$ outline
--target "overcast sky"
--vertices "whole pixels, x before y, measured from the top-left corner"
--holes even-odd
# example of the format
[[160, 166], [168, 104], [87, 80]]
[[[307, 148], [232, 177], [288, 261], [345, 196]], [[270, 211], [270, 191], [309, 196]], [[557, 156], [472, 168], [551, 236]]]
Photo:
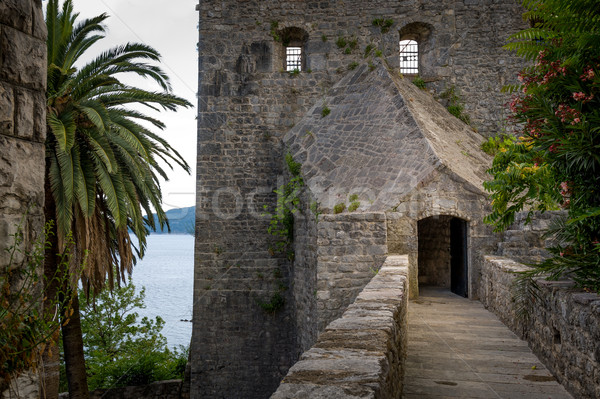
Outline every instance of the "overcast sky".
[[[186, 159], [192, 170], [192, 175], [187, 174], [179, 168], [169, 173], [170, 181], [161, 184], [164, 209], [191, 206], [195, 204], [196, 127], [197, 55], [196, 47], [197, 39], [198, 12], [194, 9], [199, 0], [73, 0], [75, 11], [80, 12], [80, 18], [88, 18], [104, 13], [108, 14], [106, 37], [87, 52], [95, 53], [111, 47], [129, 42], [140, 42], [150, 45], [159, 51], [163, 58], [162, 66], [170, 77], [174, 93], [189, 100], [195, 107], [188, 109], [182, 109], [177, 112], [162, 112], [159, 117], [168, 127], [161, 133], [176, 150]], [[148, 84], [145, 88], [158, 89], [149, 83], [135, 81], [139, 85]]]

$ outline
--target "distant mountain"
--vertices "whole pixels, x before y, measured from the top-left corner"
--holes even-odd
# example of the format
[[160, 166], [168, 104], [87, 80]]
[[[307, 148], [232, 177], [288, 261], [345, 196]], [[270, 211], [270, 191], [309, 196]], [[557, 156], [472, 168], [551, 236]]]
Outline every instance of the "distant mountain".
[[[171, 234], [187, 234], [194, 235], [195, 217], [195, 206], [172, 209], [165, 212], [167, 216], [171, 230]], [[160, 230], [152, 233], [155, 234], [168, 234], [168, 231], [165, 226], [164, 232]], [[158, 226], [157, 215], [153, 214], [156, 225]]]

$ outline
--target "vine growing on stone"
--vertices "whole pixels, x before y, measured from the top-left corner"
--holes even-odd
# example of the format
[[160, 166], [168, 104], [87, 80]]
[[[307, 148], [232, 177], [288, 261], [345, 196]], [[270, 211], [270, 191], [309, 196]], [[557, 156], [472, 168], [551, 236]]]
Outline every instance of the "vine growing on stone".
[[[22, 372], [35, 369], [50, 337], [58, 333], [60, 326], [58, 310], [63, 307], [68, 310], [68, 303], [62, 303], [62, 293], [58, 292], [46, 302], [49, 309], [56, 308], [56, 314], [49, 318], [43, 315], [42, 303], [49, 294], [44, 287], [48, 284], [41, 275], [41, 271], [44, 260], [44, 251], [49, 244], [47, 239], [51, 233], [52, 221], [46, 224], [44, 240], [34, 243], [32, 250], [24, 251], [22, 248], [24, 241], [22, 225], [18, 225], [15, 233], [11, 235], [13, 243], [6, 249], [9, 261], [0, 275], [0, 384], [3, 392], [5, 384]], [[70, 245], [66, 245], [66, 250], [60, 257], [61, 268], [67, 267], [69, 262], [69, 251]], [[63, 280], [67, 277], [57, 272], [53, 278], [57, 280], [59, 288], [65, 285]], [[71, 238], [67, 237], [68, 242], [72, 242]]]

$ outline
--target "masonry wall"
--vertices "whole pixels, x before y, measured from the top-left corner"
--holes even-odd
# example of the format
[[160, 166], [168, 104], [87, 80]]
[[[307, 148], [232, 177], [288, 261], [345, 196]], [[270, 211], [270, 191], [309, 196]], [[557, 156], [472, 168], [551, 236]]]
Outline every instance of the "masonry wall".
[[317, 253], [318, 243], [318, 223], [321, 218], [316, 208], [310, 209], [311, 200], [309, 193], [305, 191], [302, 197], [303, 210], [295, 215], [294, 228], [294, 259], [292, 271], [293, 275], [293, 288], [296, 336], [296, 346], [294, 350], [295, 359], [299, 358], [302, 353], [307, 350], [315, 343], [319, 333], [317, 303], [317, 271], [318, 257]]
[[515, 278], [514, 272], [526, 270], [527, 267], [506, 257], [486, 256], [482, 271], [480, 298], [484, 305], [496, 314], [513, 331], [528, 342], [533, 351], [565, 387], [577, 398], [596, 398], [600, 397], [600, 314], [600, 295], [573, 290], [573, 283], [569, 281], [538, 281], [540, 289], [538, 299], [529, 301], [529, 320], [525, 320], [517, 314], [512, 296], [512, 284]]
[[317, 254], [317, 292], [318, 330], [322, 331], [330, 322], [340, 317], [349, 305], [354, 302], [357, 296], [377, 272], [385, 260], [387, 252], [387, 235], [385, 213], [342, 213], [335, 215], [321, 215], [318, 225]]
[[404, 256], [388, 257], [378, 273], [360, 293], [356, 299], [339, 318], [331, 322], [319, 337], [315, 345], [302, 355], [301, 359], [292, 367], [271, 399], [303, 399], [400, 398], [404, 376], [407, 345], [407, 311], [408, 301], [406, 276], [408, 257]]
[[508, 257], [522, 263], [535, 263], [547, 258], [550, 254], [547, 249], [553, 245], [554, 241], [551, 237], [544, 237], [544, 233], [548, 230], [554, 220], [566, 215], [566, 211], [550, 211], [542, 213], [535, 212], [528, 223], [527, 218], [528, 212], [520, 212], [516, 214], [514, 223], [505, 230], [502, 234], [502, 239], [498, 246], [497, 255]]
[[[8, 253], [4, 250], [14, 242], [12, 236], [17, 230], [17, 225], [21, 225], [24, 235], [24, 239], [21, 250], [30, 250], [34, 241], [44, 238], [40, 235], [43, 229], [44, 166], [45, 114], [46, 60], [46, 29], [39, 0], [1, 0], [0, 5], [0, 149], [0, 234], [0, 274], [4, 271], [9, 262]], [[31, 374], [20, 378], [12, 387], [25, 397], [39, 394], [35, 375]], [[10, 393], [0, 384], [1, 397], [10, 397]], [[18, 253], [13, 264], [18, 264], [22, 259]]]
[[[391, 67], [398, 66], [399, 30], [414, 22], [423, 22], [432, 28], [423, 45], [428, 49], [423, 74], [438, 93], [445, 87], [456, 85], [463, 93], [467, 111], [482, 132], [493, 133], [502, 118], [501, 104], [506, 100], [495, 90], [514, 76], [518, 66], [500, 47], [510, 33], [521, 27], [520, 8], [515, 0], [471, 2], [438, 1], [421, 4], [416, 2], [339, 0], [309, 1], [207, 0], [200, 2], [199, 70], [198, 165], [194, 324], [192, 346], [191, 390], [196, 397], [262, 398], [269, 395], [295, 359], [299, 341], [302, 348], [314, 335], [296, 331], [296, 322], [307, 318], [293, 314], [298, 291], [285, 291], [286, 307], [275, 315], [265, 314], [256, 301], [267, 301], [280, 284], [291, 288], [298, 275], [293, 276], [290, 262], [280, 255], [273, 256], [269, 250], [268, 220], [261, 216], [264, 204], [273, 209], [277, 197], [271, 192], [281, 183], [283, 148], [281, 138], [344, 74], [353, 63], [366, 64], [365, 49], [371, 42]], [[295, 26], [305, 34], [305, 71], [298, 74], [283, 72], [282, 30]], [[372, 23], [375, 18], [393, 19], [393, 27], [385, 34]], [[326, 306], [323, 298], [322, 308], [333, 315], [342, 312], [343, 300]], [[354, 49], [335, 45], [339, 37], [357, 41]], [[353, 294], [344, 299], [349, 301], [358, 287], [344, 288]], [[331, 288], [317, 287], [322, 295]]]
[[418, 278], [420, 271], [415, 266], [419, 265], [418, 254], [419, 250], [417, 221], [436, 216], [450, 216], [460, 218], [468, 222], [468, 236], [467, 240], [469, 273], [469, 298], [476, 299], [479, 293], [480, 269], [483, 262], [483, 255], [489, 253], [495, 253], [500, 236], [494, 234], [490, 226], [483, 224], [483, 217], [489, 213], [489, 205], [486, 197], [481, 189], [473, 187], [463, 181], [444, 168], [437, 170], [425, 181], [409, 194], [400, 200], [398, 205], [392, 212], [387, 212], [388, 248], [389, 254], [409, 254], [409, 269], [410, 291], [411, 297], [416, 297], [418, 293]]

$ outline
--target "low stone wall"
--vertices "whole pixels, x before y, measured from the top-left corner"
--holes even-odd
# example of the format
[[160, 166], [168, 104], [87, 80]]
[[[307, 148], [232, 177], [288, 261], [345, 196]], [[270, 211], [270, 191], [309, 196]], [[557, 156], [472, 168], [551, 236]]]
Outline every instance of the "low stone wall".
[[315, 345], [302, 355], [301, 359], [292, 367], [271, 399], [303, 399], [336, 398], [341, 399], [364, 398], [399, 398], [402, 391], [407, 342], [407, 321], [406, 317], [408, 292], [407, 281], [408, 259], [406, 255], [388, 257], [380, 270], [343, 314], [340, 318], [330, 323], [320, 335]]
[[534, 352], [564, 386], [577, 398], [600, 398], [600, 295], [575, 290], [571, 281], [554, 281], [538, 280], [540, 299], [533, 302], [528, 321], [520, 320], [516, 315], [510, 292], [511, 284], [515, 277], [511, 272], [526, 270], [525, 266], [507, 258], [495, 256], [486, 256], [482, 272], [480, 299], [487, 308], [492, 311], [510, 328], [528, 342]]
[[[158, 381], [147, 385], [139, 386], [132, 386], [108, 389], [98, 389], [90, 393], [90, 399], [180, 399], [181, 393], [182, 380], [168, 380], [164, 381]], [[58, 397], [61, 399], [69, 399], [69, 393], [63, 393]]]

